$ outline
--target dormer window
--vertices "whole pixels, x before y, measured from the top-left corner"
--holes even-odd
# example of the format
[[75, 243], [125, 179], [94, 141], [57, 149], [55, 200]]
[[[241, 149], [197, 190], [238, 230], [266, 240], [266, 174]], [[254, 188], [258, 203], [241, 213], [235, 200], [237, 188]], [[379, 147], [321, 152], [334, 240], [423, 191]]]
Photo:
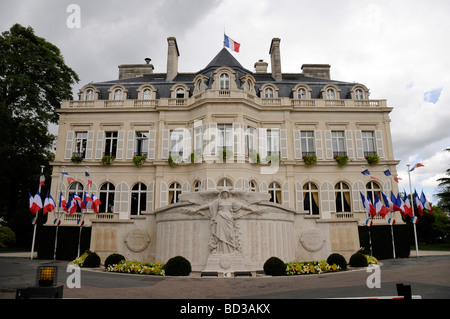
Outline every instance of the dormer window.
[[264, 91], [264, 98], [274, 98], [274, 92], [272, 88], [266, 88]]
[[355, 99], [360, 100], [361, 100], [365, 99], [365, 95], [363, 90], [361, 89], [357, 89], [355, 92]]
[[307, 99], [307, 92], [305, 88], [299, 88], [297, 91], [297, 98], [300, 99]]
[[222, 73], [220, 76], [220, 90], [229, 90], [230, 88], [230, 78], [228, 74], [226, 73]]
[[123, 98], [123, 93], [122, 89], [116, 89], [114, 92], [113, 99], [116, 100], [122, 100]]
[[176, 98], [185, 98], [185, 90], [182, 88], [178, 88], [176, 91]]
[[329, 99], [336, 99], [336, 91], [332, 88], [328, 88], [326, 91], [326, 98]]
[[145, 89], [143, 92], [142, 99], [147, 100], [152, 99], [152, 90], [150, 89]]
[[91, 101], [94, 100], [94, 90], [92, 89], [88, 89], [87, 91], [86, 89], [85, 96], [85, 100]]

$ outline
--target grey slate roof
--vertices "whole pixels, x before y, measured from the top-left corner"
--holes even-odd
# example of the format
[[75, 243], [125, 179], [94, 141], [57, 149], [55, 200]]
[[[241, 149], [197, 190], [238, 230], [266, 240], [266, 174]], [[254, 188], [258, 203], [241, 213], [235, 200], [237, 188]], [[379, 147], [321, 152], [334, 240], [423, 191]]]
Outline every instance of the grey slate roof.
[[209, 85], [212, 85], [213, 74], [214, 70], [220, 67], [225, 66], [232, 68], [236, 73], [236, 78], [237, 86], [240, 87], [239, 78], [244, 75], [250, 74], [256, 79], [255, 89], [258, 96], [260, 87], [267, 83], [272, 83], [279, 88], [278, 97], [288, 97], [292, 98], [292, 90], [297, 84], [301, 83], [308, 84], [312, 90], [311, 95], [312, 99], [321, 98], [321, 91], [326, 84], [334, 84], [341, 90], [340, 95], [341, 99], [349, 98], [349, 90], [358, 83], [345, 82], [319, 78], [307, 77], [301, 73], [282, 73], [282, 81], [275, 81], [271, 73], [255, 73], [244, 68], [225, 47], [207, 64], [205, 68], [195, 73], [180, 73], [171, 81], [166, 81], [166, 73], [154, 73], [148, 75], [102, 82], [92, 83], [100, 92], [99, 99], [108, 99], [109, 94], [108, 91], [113, 85], [120, 84], [124, 86], [128, 91], [128, 99], [137, 99], [137, 89], [142, 85], [147, 83], [153, 85], [157, 90], [157, 94], [156, 98], [170, 98], [171, 94], [170, 90], [176, 83], [181, 83], [190, 88], [190, 94], [192, 94], [194, 87], [193, 79], [199, 74], [210, 77]]

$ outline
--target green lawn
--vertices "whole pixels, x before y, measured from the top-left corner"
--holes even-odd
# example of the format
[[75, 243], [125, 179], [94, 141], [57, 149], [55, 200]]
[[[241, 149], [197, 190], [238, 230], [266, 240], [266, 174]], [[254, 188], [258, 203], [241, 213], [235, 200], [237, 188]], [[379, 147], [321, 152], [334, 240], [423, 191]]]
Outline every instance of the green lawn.
[[[441, 244], [419, 244], [418, 248], [419, 250], [430, 251], [450, 251], [450, 243], [443, 243]], [[411, 250], [415, 250], [415, 245], [411, 245]]]

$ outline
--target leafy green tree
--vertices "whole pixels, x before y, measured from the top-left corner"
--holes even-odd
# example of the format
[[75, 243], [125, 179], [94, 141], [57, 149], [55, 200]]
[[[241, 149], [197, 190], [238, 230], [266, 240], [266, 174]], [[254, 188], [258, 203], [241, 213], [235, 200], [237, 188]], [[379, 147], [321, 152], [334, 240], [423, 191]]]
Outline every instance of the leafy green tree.
[[[438, 206], [443, 210], [447, 212], [450, 212], [450, 168], [448, 169], [447, 169], [446, 173], [448, 177], [439, 178], [437, 181], [439, 182], [438, 187], [439, 193], [435, 194], [439, 199]], [[447, 148], [446, 151], [450, 153], [450, 148]]]
[[50, 123], [57, 123], [58, 117], [56, 109], [60, 107], [61, 101], [72, 97], [72, 85], [79, 81], [77, 74], [66, 65], [59, 49], [44, 39], [35, 35], [34, 30], [30, 27], [24, 27], [19, 24], [14, 24], [9, 31], [4, 31], [0, 37], [0, 170], [2, 182], [0, 184], [0, 216], [16, 233], [18, 242], [25, 225], [29, 225], [28, 233], [31, 228], [31, 214], [28, 209], [28, 191], [35, 195], [39, 182], [40, 166], [45, 165], [46, 184], [41, 193], [43, 198], [49, 185], [51, 170], [48, 163], [52, 160], [51, 149], [56, 138], [49, 133], [48, 127]]

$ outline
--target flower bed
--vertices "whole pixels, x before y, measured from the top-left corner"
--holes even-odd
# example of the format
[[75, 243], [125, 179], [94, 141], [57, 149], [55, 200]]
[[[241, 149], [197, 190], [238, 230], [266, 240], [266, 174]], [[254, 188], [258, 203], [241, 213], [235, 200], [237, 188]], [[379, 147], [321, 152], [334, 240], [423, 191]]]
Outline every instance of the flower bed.
[[298, 262], [286, 263], [286, 275], [293, 275], [316, 274], [320, 274], [330, 272], [335, 272], [342, 271], [341, 267], [335, 264], [330, 265], [324, 260], [320, 261]]
[[134, 274], [156, 275], [161, 276], [165, 275], [164, 268], [163, 270], [164, 265], [163, 263], [159, 263], [131, 261], [122, 261], [118, 264], [109, 265], [106, 269], [106, 271], [111, 272], [127, 273]]

